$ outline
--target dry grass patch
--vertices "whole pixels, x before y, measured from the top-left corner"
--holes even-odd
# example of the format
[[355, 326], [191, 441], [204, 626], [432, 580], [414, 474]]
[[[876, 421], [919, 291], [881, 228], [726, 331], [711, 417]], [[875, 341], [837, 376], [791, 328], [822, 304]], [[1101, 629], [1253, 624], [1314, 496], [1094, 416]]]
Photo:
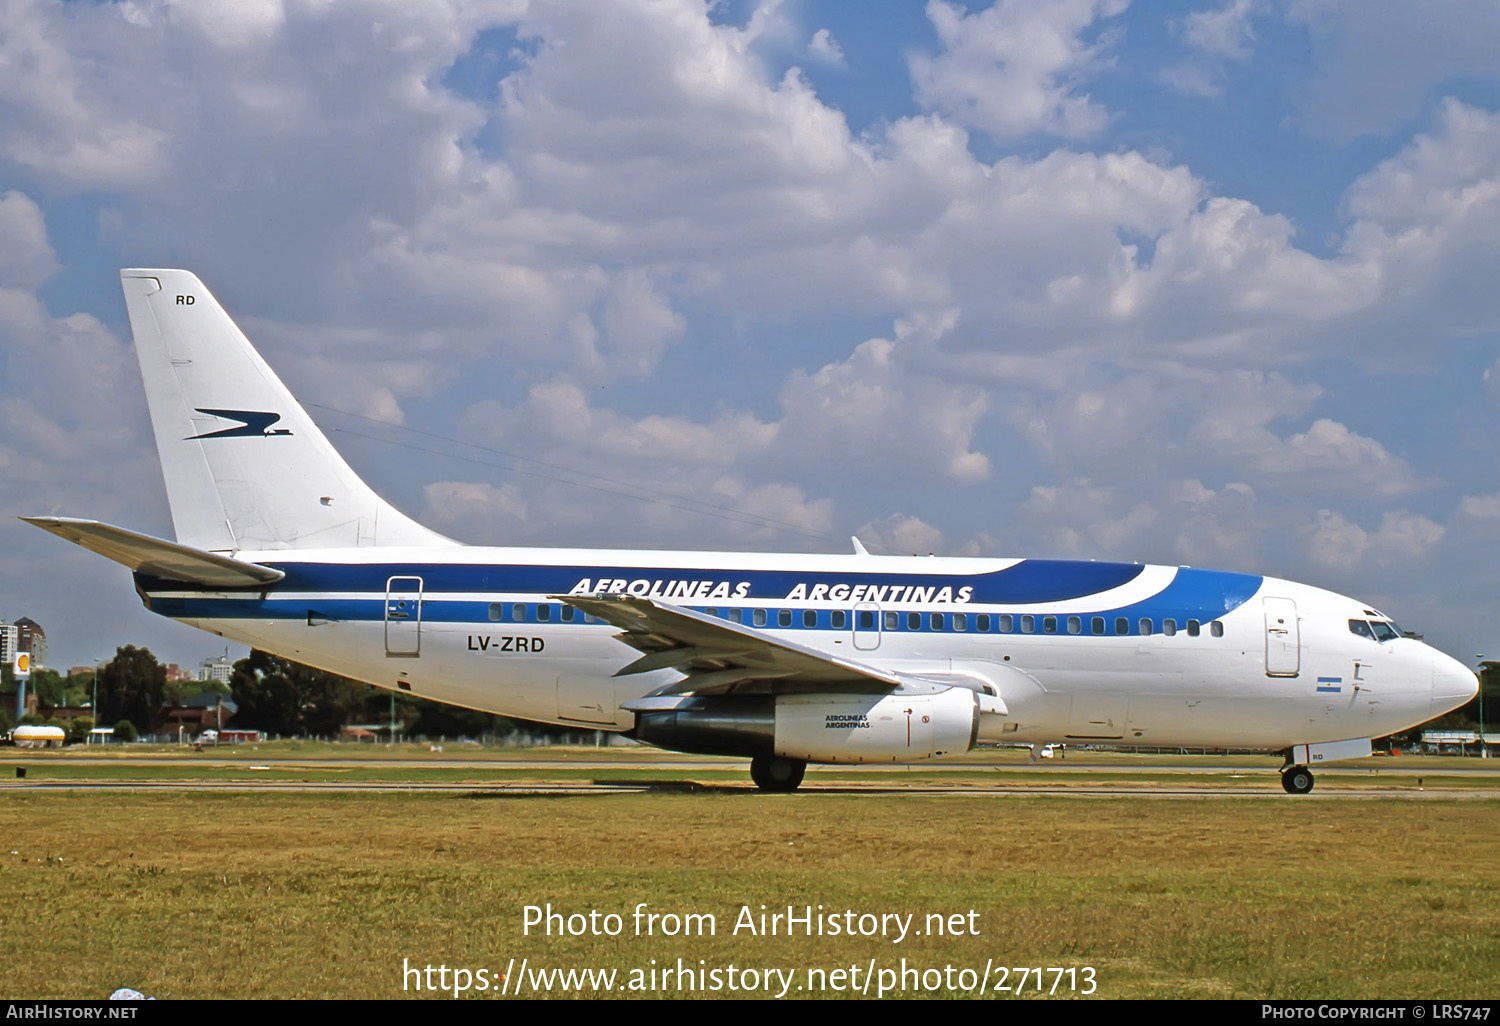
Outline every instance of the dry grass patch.
[[[485, 799], [449, 795], [117, 794], [21, 792], [0, 796], [1, 924], [26, 954], [9, 972], [10, 994], [29, 997], [99, 997], [124, 984], [164, 997], [386, 997], [402, 995], [401, 962], [503, 970], [512, 956], [551, 966], [638, 967], [676, 961], [805, 968], [869, 963], [984, 968], [987, 960], [1019, 966], [1095, 966], [1104, 997], [1493, 997], [1500, 971], [1500, 821], [1492, 801], [1365, 799], [1349, 801], [1112, 798], [763, 796], [750, 793]], [[878, 912], [979, 912], [979, 937], [910, 937], [899, 946], [878, 938], [734, 936], [729, 932], [742, 905]], [[620, 938], [522, 936], [522, 907], [549, 903], [562, 912], [619, 912], [626, 931]], [[711, 938], [636, 938], [628, 916], [639, 901], [660, 912], [715, 914], [719, 931]]]

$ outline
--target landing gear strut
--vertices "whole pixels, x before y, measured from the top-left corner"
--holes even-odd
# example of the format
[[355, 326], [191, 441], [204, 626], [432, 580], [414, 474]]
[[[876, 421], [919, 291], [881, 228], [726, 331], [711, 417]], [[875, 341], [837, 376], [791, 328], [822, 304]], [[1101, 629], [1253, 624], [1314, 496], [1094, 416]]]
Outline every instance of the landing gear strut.
[[1282, 771], [1282, 785], [1285, 791], [1290, 794], [1307, 794], [1313, 790], [1314, 782], [1314, 776], [1306, 766], [1289, 766]]
[[774, 756], [759, 756], [752, 759], [750, 772], [753, 782], [763, 791], [779, 793], [788, 793], [796, 790], [802, 782], [807, 764], [803, 761]]

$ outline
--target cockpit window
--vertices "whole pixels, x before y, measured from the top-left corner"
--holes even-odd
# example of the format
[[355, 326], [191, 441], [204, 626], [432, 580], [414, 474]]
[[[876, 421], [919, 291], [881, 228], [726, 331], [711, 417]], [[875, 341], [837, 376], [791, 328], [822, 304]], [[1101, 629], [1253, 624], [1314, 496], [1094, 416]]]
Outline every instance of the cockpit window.
[[1401, 637], [1401, 632], [1394, 622], [1383, 620], [1373, 620], [1369, 621], [1354, 619], [1350, 619], [1348, 623], [1351, 633], [1382, 643], [1397, 638]]

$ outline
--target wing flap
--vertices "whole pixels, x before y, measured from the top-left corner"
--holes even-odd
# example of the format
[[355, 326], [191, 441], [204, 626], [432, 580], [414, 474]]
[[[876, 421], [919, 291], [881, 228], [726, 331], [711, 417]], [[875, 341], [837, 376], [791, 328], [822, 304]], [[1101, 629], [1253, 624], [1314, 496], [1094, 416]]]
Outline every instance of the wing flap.
[[152, 537], [96, 521], [61, 517], [21, 517], [25, 521], [138, 572], [170, 580], [221, 588], [265, 587], [286, 577], [282, 571]]

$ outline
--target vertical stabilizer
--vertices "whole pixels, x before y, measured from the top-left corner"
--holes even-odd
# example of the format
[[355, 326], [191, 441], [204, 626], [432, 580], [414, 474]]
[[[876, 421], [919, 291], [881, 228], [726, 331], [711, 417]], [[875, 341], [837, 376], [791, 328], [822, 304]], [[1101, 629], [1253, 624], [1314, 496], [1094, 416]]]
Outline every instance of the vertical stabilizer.
[[177, 538], [184, 545], [217, 552], [303, 548], [454, 544], [395, 510], [359, 479], [196, 276], [183, 270], [126, 269], [121, 277]]

